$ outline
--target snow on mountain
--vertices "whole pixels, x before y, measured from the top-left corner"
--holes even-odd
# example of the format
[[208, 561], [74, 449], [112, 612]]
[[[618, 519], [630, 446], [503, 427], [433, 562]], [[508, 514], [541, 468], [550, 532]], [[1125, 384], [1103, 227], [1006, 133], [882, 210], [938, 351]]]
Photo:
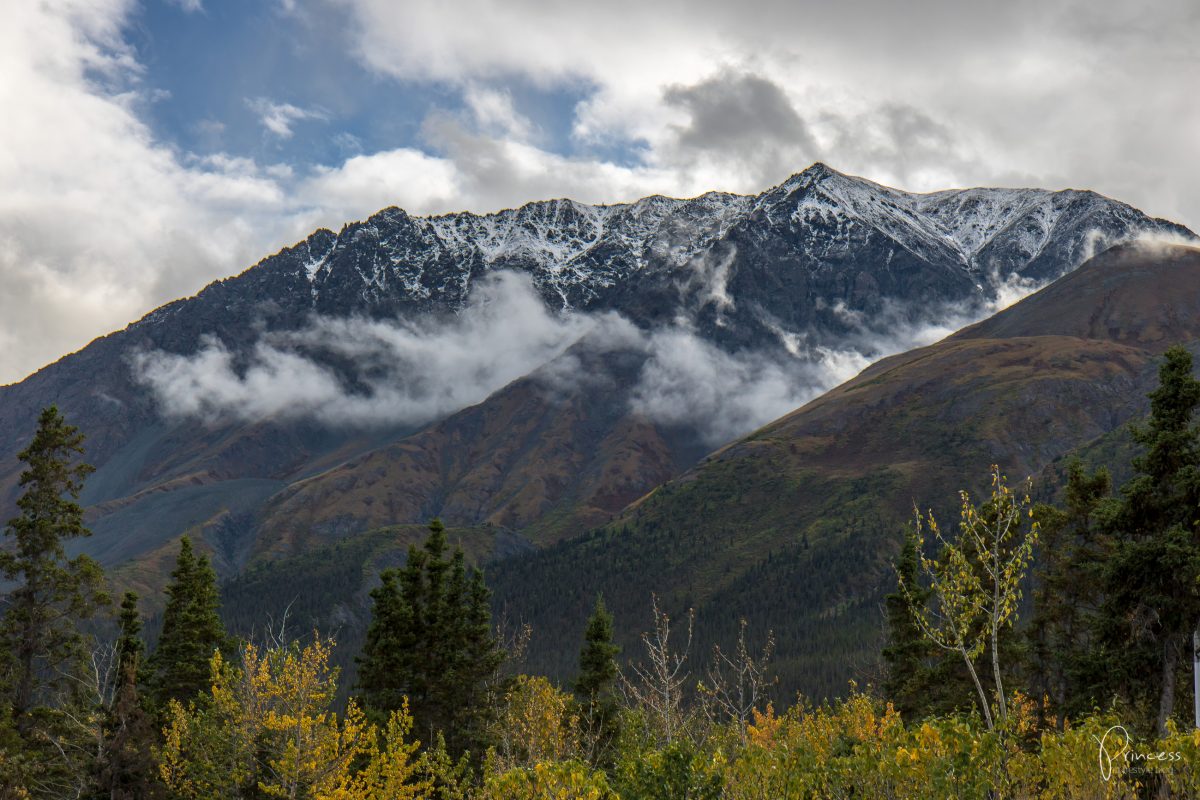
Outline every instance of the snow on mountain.
[[978, 188], [919, 194], [888, 188], [817, 164], [756, 197], [713, 192], [689, 200], [654, 196], [626, 204], [592, 205], [564, 199], [537, 202], [492, 214], [458, 213], [418, 218], [392, 207], [363, 222], [349, 225], [336, 237], [324, 230], [305, 243], [307, 251], [302, 267], [317, 306], [325, 284], [337, 280], [336, 271], [352, 270], [366, 303], [400, 296], [409, 302], [434, 300], [447, 294], [460, 301], [479, 272], [502, 267], [529, 272], [550, 303], [564, 308], [588, 306], [603, 292], [645, 271], [677, 271], [740, 228], [784, 227], [814, 262], [859, 253], [865, 236], [883, 240], [891, 249], [884, 262], [889, 265], [897, 249], [945, 269], [972, 275], [977, 286], [986, 273], [1025, 273], [1054, 241], [1059, 251], [1052, 263], [1033, 270], [1034, 277], [1047, 280], [1080, 264], [1100, 244], [1109, 245], [1147, 230], [1168, 228], [1188, 234], [1184, 229], [1149, 218], [1129, 206], [1091, 192], [1030, 189]]

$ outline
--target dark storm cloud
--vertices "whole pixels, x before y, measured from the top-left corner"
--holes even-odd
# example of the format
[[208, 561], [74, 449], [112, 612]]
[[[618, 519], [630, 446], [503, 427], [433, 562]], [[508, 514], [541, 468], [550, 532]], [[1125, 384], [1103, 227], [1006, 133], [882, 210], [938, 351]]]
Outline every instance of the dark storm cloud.
[[686, 125], [675, 125], [678, 153], [685, 159], [690, 159], [696, 151], [721, 154], [723, 158], [736, 161], [759, 182], [766, 183], [794, 170], [798, 164], [819, 160], [820, 150], [807, 124], [779, 85], [768, 79], [752, 73], [726, 69], [694, 85], [672, 85], [663, 92], [663, 99], [667, 106], [685, 111], [690, 119]]

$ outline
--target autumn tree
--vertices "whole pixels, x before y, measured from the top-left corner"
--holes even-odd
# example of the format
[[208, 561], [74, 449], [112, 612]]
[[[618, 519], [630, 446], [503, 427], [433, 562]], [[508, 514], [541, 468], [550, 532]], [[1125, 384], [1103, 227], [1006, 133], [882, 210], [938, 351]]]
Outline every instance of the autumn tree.
[[555, 688], [547, 678], [519, 675], [505, 694], [495, 725], [494, 745], [489, 751], [486, 771], [490, 773], [507, 771], [515, 768], [530, 769], [541, 763], [570, 760], [579, 757], [583, 745], [580, 733], [578, 711], [570, 695]]
[[711, 661], [706, 670], [706, 677], [699, 687], [706, 711], [715, 722], [732, 722], [742, 744], [746, 744], [747, 730], [755, 714], [765, 709], [768, 702], [767, 693], [775, 681], [770, 664], [775, 645], [773, 632], [768, 631], [762, 649], [753, 653], [747, 642], [748, 621], [743, 617], [739, 622], [739, 633], [734, 648], [728, 651], [715, 644]]
[[[1038, 536], [1039, 524], [1031, 520], [1030, 497], [1015, 494], [996, 465], [991, 468], [992, 489], [990, 499], [977, 508], [966, 491], [960, 492], [961, 505], [959, 531], [952, 539], [944, 536], [933, 514], [915, 513], [915, 542], [922, 583], [928, 589], [928, 602], [922, 603], [914, 585], [900, 584], [909, 599], [914, 621], [931, 643], [961, 658], [974, 685], [988, 730], [1007, 722], [1008, 702], [1003, 683], [999, 642], [1002, 629], [1013, 626], [1022, 594], [1022, 585]], [[993, 683], [998, 719], [993, 718], [991, 703], [975, 664], [986, 650], [990, 651]], [[924, 538], [926, 528], [940, 547], [937, 557], [924, 555]]]
[[178, 558], [166, 590], [167, 601], [163, 616], [163, 625], [156, 649], [147, 662], [147, 680], [150, 696], [156, 709], [164, 710], [172, 699], [184, 703], [209, 688], [209, 663], [215, 649], [228, 647], [228, 639], [219, 615], [219, 598], [215, 573], [206, 557], [195, 553], [191, 540], [185, 535], [181, 540]]
[[431, 742], [435, 732], [443, 732], [448, 749], [455, 757], [468, 750], [478, 757], [486, 747], [490, 717], [495, 707], [495, 673], [505, 658], [491, 629], [490, 596], [480, 571], [466, 568], [462, 549], [457, 547], [449, 557], [445, 527], [436, 519], [429, 525], [430, 534], [422, 547], [410, 546], [404, 568], [383, 571], [380, 585], [372, 591], [373, 613], [359, 661], [358, 688], [365, 707], [375, 720], [383, 719], [408, 703], [418, 735]]
[[687, 732], [695, 711], [685, 704], [685, 693], [690, 675], [688, 660], [694, 632], [694, 612], [689, 610], [686, 616], [685, 640], [680, 648], [671, 644], [672, 625], [669, 615], [660, 609], [657, 597], [652, 597], [652, 630], [643, 633], [641, 637], [646, 660], [630, 664], [630, 675], [622, 675], [622, 685], [627, 698], [646, 713], [647, 719], [657, 737], [667, 746]]
[[210, 689], [202, 701], [185, 706], [175, 700], [170, 700], [160, 767], [162, 778], [175, 796], [188, 800], [227, 797], [327, 798], [331, 800], [399, 800], [426, 796], [428, 784], [420, 778], [415, 743], [406, 740], [412, 724], [404, 706], [390, 716], [380, 732], [351, 700], [342, 718], [332, 711], [338, 671], [329, 664], [333, 642], [315, 635], [309, 645], [275, 643], [263, 649], [246, 644], [236, 663], [227, 662], [218, 649], [211, 658]]

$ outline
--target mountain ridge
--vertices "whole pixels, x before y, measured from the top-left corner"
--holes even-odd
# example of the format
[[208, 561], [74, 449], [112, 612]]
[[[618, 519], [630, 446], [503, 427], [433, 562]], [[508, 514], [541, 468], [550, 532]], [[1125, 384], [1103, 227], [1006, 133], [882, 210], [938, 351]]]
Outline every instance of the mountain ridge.
[[[578, 384], [545, 403], [543, 384], [529, 375], [491, 387], [476, 405], [424, 420], [334, 427], [306, 417], [202, 420], [167, 415], [134, 366], [137, 353], [159, 353], [191, 362], [212, 341], [228, 352], [231, 381], [243, 380], [265, 336], [304, 330], [316, 319], [360, 318], [422, 329], [461, 323], [474, 290], [489, 273], [523, 272], [552, 318], [616, 312], [641, 336], [666, 329], [704, 358], [722, 358], [702, 380], [721, 385], [731, 364], [753, 378], [760, 363], [770, 363], [787, 380], [823, 381], [829, 352], [852, 350], [863, 359], [879, 356], [880, 341], [933, 322], [948, 308], [982, 315], [1006, 281], [1037, 282], [1075, 268], [1094, 246], [1143, 234], [1193, 236], [1188, 230], [1090, 192], [969, 189], [920, 195], [893, 190], [816, 165], [755, 197], [714, 192], [684, 200], [656, 197], [608, 207], [547, 200], [491, 215], [412, 216], [394, 207], [334, 232], [322, 229], [232, 278], [214, 282], [193, 297], [173, 302], [0, 392], [0, 505], [15, 498], [18, 452], [41, 406], [55, 402], [89, 434], [88, 455], [99, 468], [84, 495], [96, 536], [86, 545], [110, 564], [151, 552], [185, 531], [222, 544], [232, 571], [251, 558], [278, 555], [280, 542], [308, 547], [303, 494], [328, 479], [360, 487], [345, 515], [314, 518], [312, 529], [331, 537], [445, 513], [456, 526], [511, 525], [545, 543], [594, 527], [701, 455], [693, 422], [648, 417], [628, 402], [652, 369], [671, 373], [674, 338], [651, 353], [644, 345], [572, 367], [602, 379], [603, 391]], [[373, 366], [339, 354], [315, 353], [303, 343], [287, 355], [314, 363], [336, 378], [344, 395], [369, 390]], [[525, 410], [522, 447], [497, 428], [474, 450], [462, 444], [488, 415], [515, 420]], [[395, 480], [426, 487], [388, 510], [387, 485]], [[204, 375], [196, 373], [187, 391], [202, 391]], [[485, 338], [474, 344], [484, 349], [508, 345]], [[286, 506], [294, 520], [273, 514]]]

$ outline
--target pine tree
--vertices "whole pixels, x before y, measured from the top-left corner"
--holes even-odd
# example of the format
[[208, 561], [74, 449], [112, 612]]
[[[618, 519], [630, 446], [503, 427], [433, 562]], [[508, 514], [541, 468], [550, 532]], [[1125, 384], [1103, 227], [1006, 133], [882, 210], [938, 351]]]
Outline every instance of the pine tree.
[[916, 536], [911, 529], [906, 532], [900, 557], [895, 566], [900, 586], [909, 587], [910, 600], [900, 588], [885, 597], [885, 611], [887, 627], [887, 643], [881, 652], [887, 671], [882, 685], [886, 698], [905, 716], [911, 719], [919, 716], [928, 706], [929, 699], [926, 693], [930, 669], [928, 665], [931, 647], [918, 626], [910, 608], [910, 602], [924, 608], [929, 603], [929, 590], [919, 583], [919, 565]]
[[1132, 428], [1134, 440], [1146, 450], [1132, 462], [1137, 474], [1122, 488], [1121, 502], [1113, 520], [1114, 549], [1106, 563], [1104, 605], [1098, 623], [1099, 635], [1109, 658], [1109, 674], [1119, 679], [1121, 691], [1161, 733], [1174, 711], [1177, 679], [1192, 633], [1200, 622], [1200, 435], [1192, 421], [1200, 402], [1200, 383], [1193, 375], [1192, 354], [1180, 346], [1167, 351], [1159, 373], [1159, 387], [1150, 393], [1151, 413], [1147, 423]]
[[119, 634], [116, 647], [118, 680], [123, 683], [137, 683], [139, 673], [143, 665], [145, 646], [141, 636], [142, 624], [137, 607], [138, 595], [128, 590], [123, 596], [118, 620], [119, 624]]
[[430, 523], [430, 534], [422, 548], [410, 547], [404, 568], [384, 571], [380, 586], [372, 591], [373, 614], [362, 653], [357, 660], [359, 667], [359, 689], [364, 705], [373, 719], [383, 719], [404, 706], [405, 698], [415, 723], [414, 733], [428, 744], [436, 731], [444, 734], [449, 752], [456, 756], [467, 750], [478, 756], [485, 745], [487, 724], [494, 709], [492, 679], [504, 657], [490, 629], [490, 594], [478, 569], [467, 570], [460, 547], [448, 559], [446, 533], [439, 519]]
[[587, 727], [586, 733], [594, 737], [596, 744], [596, 760], [602, 763], [616, 740], [618, 731], [618, 709], [615, 691], [619, 674], [616, 659], [619, 649], [613, 642], [613, 618], [604, 605], [602, 597], [598, 595], [594, 609], [588, 621], [580, 654], [579, 673], [573, 687], [577, 701], [583, 711], [581, 718]]
[[92, 466], [74, 460], [83, 453], [84, 435], [66, 422], [55, 406], [43, 409], [34, 438], [18, 458], [27, 465], [18, 484], [25, 489], [17, 503], [20, 515], [9, 521], [6, 534], [12, 537], [13, 546], [0, 552], [0, 576], [17, 583], [8, 596], [7, 608], [0, 623], [0, 658], [4, 659], [3, 685], [18, 733], [27, 737], [35, 724], [31, 712], [57, 693], [70, 690], [84, 659], [84, 641], [76, 625], [108, 601], [99, 564], [85, 555], [67, 559], [64, 546], [65, 541], [91, 535], [83, 522], [83, 510], [76, 501]]
[[1096, 692], [1103, 682], [1104, 665], [1097, 662], [1091, 634], [1102, 591], [1100, 571], [1107, 551], [1106, 539], [1101, 532], [1105, 520], [1111, 513], [1111, 479], [1107, 470], [1102, 468], [1089, 475], [1077, 458], [1068, 463], [1063, 509], [1040, 503], [1034, 510], [1042, 530], [1042, 556], [1034, 572], [1033, 613], [1027, 635], [1034, 697], [1049, 699], [1056, 726], [1061, 730], [1067, 719], [1084, 714], [1107, 699]]
[[898, 581], [897, 590], [885, 596], [884, 610], [887, 639], [881, 654], [885, 674], [880, 685], [886, 698], [909, 722], [936, 715], [952, 713], [962, 708], [962, 699], [974, 690], [956, 657], [930, 643], [919, 627], [906, 595], [911, 596], [914, 607], [923, 608], [931, 602], [931, 592], [919, 579], [919, 557], [915, 529], [908, 527], [899, 558], [894, 565]]
[[104, 746], [97, 784], [104, 796], [117, 800], [136, 800], [159, 797], [162, 793], [152, 749], [157, 743], [156, 729], [150, 716], [145, 710], [139, 688], [139, 674], [142, 670], [145, 647], [141, 637], [142, 624], [137, 609], [137, 594], [125, 592], [119, 617], [119, 635], [116, 648], [117, 672], [117, 685], [104, 729]]
[[181, 539], [180, 553], [166, 592], [168, 598], [163, 618], [163, 625], [156, 649], [148, 661], [148, 687], [154, 708], [163, 712], [172, 698], [184, 704], [210, 688], [210, 660], [215, 650], [228, 647], [228, 639], [219, 616], [219, 599], [215, 573], [206, 557], [195, 554], [190, 539], [186, 536]]

